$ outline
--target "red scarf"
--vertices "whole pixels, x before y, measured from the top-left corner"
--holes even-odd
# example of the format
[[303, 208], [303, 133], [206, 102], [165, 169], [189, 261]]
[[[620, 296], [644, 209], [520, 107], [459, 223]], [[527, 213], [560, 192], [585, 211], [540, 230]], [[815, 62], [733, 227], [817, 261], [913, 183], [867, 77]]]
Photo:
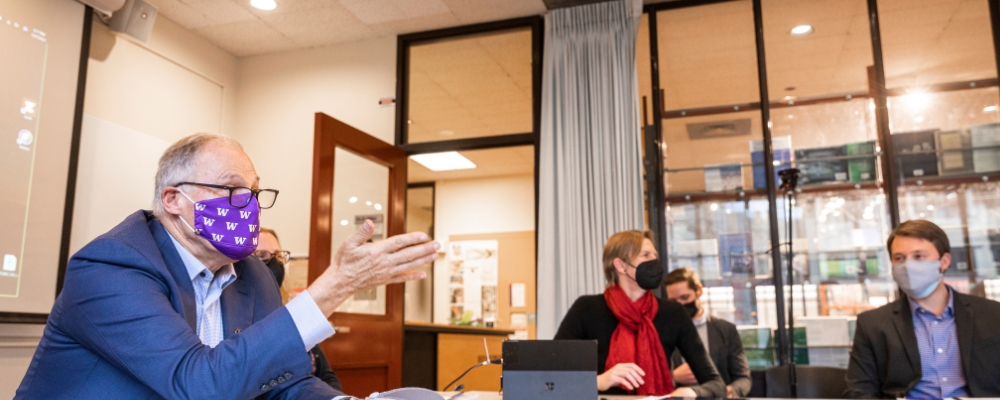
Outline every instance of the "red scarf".
[[657, 331], [652, 321], [658, 310], [658, 301], [649, 291], [634, 303], [617, 284], [605, 290], [604, 295], [607, 304], [619, 322], [611, 338], [610, 349], [604, 370], [609, 370], [619, 363], [636, 363], [645, 373], [644, 379], [645, 383], [639, 387], [636, 394], [644, 396], [652, 395], [659, 396], [670, 394], [675, 390], [668, 362]]

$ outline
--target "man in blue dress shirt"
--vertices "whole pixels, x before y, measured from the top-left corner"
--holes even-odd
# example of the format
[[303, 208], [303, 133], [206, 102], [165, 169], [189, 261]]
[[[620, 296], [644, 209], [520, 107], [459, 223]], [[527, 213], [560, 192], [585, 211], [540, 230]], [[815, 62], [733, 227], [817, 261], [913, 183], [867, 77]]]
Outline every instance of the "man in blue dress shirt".
[[902, 224], [888, 237], [887, 246], [891, 254], [893, 278], [907, 296], [892, 303], [859, 315], [847, 377], [847, 398], [904, 398], [1000, 397], [1000, 330], [997, 323], [1000, 319], [1000, 303], [963, 294], [944, 284], [943, 275], [950, 265], [951, 257], [948, 238], [941, 228], [927, 220], [914, 220]]
[[335, 333], [326, 319], [343, 300], [363, 289], [425, 277], [414, 269], [436, 258], [437, 243], [428, 242], [424, 233], [402, 235], [374, 244], [365, 244], [375, 228], [369, 221], [335, 253], [330, 267], [296, 298], [283, 307], [274, 276], [261, 261], [251, 255], [256, 248], [259, 231], [259, 212], [274, 205], [277, 191], [259, 189], [259, 179], [249, 158], [236, 141], [219, 135], [198, 134], [180, 140], [167, 149], [159, 162], [152, 212], [140, 210], [75, 254], [67, 266], [64, 286], [50, 314], [41, 342], [15, 396], [20, 399], [239, 399], [262, 398], [329, 399], [343, 394], [311, 375], [312, 365], [308, 350]]

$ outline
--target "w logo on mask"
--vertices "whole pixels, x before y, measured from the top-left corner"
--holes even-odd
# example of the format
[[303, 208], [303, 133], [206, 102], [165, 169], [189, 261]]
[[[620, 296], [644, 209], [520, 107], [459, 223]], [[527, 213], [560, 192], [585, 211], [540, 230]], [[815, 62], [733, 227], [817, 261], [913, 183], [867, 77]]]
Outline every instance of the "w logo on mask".
[[247, 238], [239, 237], [235, 237], [234, 240], [236, 244], [242, 245], [245, 243], [246, 239]]
[[257, 226], [258, 225], [251, 225], [253, 224], [249, 225], [249, 230], [250, 232], [254, 232]]
[[235, 229], [238, 225], [238, 223], [232, 222], [226, 222], [227, 228], [229, 230], [235, 230]]
[[208, 226], [212, 226], [213, 225], [215, 220], [205, 217], [203, 217], [203, 221], [204, 225]]
[[253, 245], [256, 246], [258, 245], [258, 239], [259, 238], [255, 237], [253, 238], [252, 239]]
[[225, 235], [214, 234], [213, 232], [212, 236], [213, 240], [219, 242], [221, 242], [224, 236]]
[[205, 204], [201, 204], [195, 203], [194, 205], [196, 210], [199, 211], [205, 211], [203, 210], [207, 207], [206, 206]]
[[230, 209], [222, 208], [217, 208], [217, 212], [219, 216], [226, 216], [229, 210]]
[[252, 214], [252, 212], [250, 211], [240, 211], [240, 214], [241, 218], [246, 219], [248, 219]]

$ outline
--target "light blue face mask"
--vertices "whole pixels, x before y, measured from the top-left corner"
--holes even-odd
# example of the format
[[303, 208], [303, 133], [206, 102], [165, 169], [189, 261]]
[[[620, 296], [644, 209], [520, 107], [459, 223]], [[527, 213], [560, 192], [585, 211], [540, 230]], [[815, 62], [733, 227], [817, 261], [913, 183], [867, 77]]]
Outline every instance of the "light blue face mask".
[[901, 263], [892, 265], [892, 274], [894, 279], [902, 291], [912, 298], [919, 299], [927, 297], [935, 290], [942, 279], [943, 275], [940, 271], [941, 264], [940, 260], [916, 260], [908, 259]]

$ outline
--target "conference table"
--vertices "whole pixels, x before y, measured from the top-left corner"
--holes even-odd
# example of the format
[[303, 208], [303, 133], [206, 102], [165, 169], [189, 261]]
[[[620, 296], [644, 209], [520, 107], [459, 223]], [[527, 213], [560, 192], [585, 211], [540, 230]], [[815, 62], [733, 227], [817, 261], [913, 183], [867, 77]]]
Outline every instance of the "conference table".
[[[495, 391], [465, 391], [461, 396], [453, 397], [459, 392], [437, 392], [440, 394], [447, 400], [453, 399], [458, 400], [502, 400], [503, 396], [499, 393]], [[630, 400], [651, 399], [647, 396], [627, 395], [599, 395], [593, 400]]]

